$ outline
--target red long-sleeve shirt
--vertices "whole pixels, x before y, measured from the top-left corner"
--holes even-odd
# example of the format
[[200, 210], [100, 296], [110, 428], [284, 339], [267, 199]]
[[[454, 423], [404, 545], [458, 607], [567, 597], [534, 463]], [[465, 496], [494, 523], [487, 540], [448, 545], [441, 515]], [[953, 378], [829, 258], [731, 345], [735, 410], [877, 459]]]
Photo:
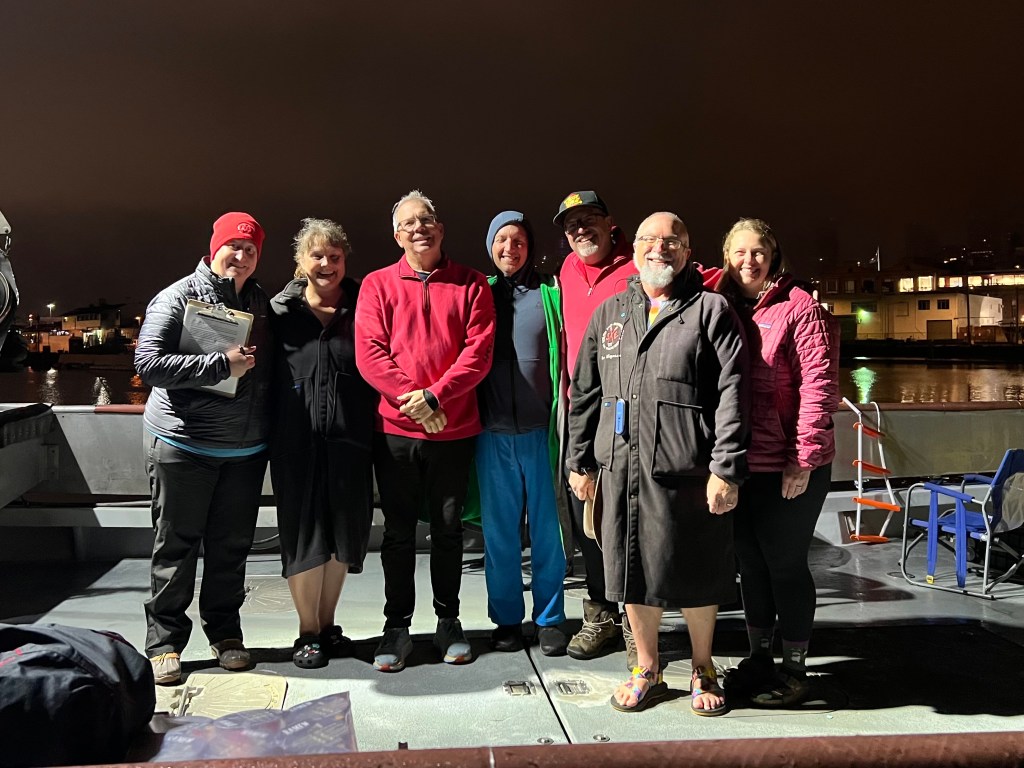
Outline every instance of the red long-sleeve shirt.
[[[495, 313], [491, 290], [482, 273], [451, 261], [446, 255], [424, 281], [415, 273], [403, 255], [397, 263], [368, 274], [361, 285], [355, 320], [356, 364], [363, 377], [381, 394], [376, 421], [378, 432], [429, 440], [452, 440], [475, 436], [481, 429], [475, 389], [490, 369], [493, 351]], [[440, 433], [428, 434], [424, 428], [399, 411], [398, 396], [416, 389], [429, 389], [437, 398], [449, 421]]]
[[616, 238], [615, 246], [607, 261], [598, 267], [586, 267], [575, 252], [571, 252], [563, 263], [559, 274], [562, 290], [562, 300], [566, 341], [568, 373], [571, 378], [574, 374], [577, 357], [590, 319], [595, 309], [606, 299], [624, 290], [627, 278], [637, 272], [633, 259], [632, 245], [622, 231], [616, 227], [612, 231]]

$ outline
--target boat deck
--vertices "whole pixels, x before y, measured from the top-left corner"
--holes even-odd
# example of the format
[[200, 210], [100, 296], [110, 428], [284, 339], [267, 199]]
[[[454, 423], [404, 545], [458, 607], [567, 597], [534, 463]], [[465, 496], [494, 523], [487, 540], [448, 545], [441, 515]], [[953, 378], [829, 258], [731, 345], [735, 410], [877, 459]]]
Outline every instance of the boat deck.
[[[737, 705], [721, 718], [701, 718], [689, 713], [689, 658], [685, 629], [678, 615], [666, 614], [661, 640], [671, 697], [639, 715], [615, 712], [607, 704], [613, 688], [626, 677], [624, 649], [591, 661], [543, 657], [535, 646], [512, 654], [490, 652], [484, 576], [476, 554], [467, 553], [462, 593], [462, 619], [477, 656], [469, 666], [443, 665], [431, 642], [434, 629], [426, 555], [419, 555], [416, 612], [412, 629], [417, 645], [405, 671], [392, 674], [377, 673], [370, 662], [382, 626], [383, 582], [378, 552], [369, 553], [365, 572], [348, 579], [337, 619], [357, 644], [354, 658], [333, 660], [324, 670], [301, 670], [289, 661], [297, 623], [276, 555], [252, 555], [248, 567], [249, 594], [242, 613], [246, 643], [254, 650], [254, 669], [245, 673], [223, 673], [212, 660], [192, 607], [196, 628], [183, 657], [184, 684], [158, 689], [158, 711], [213, 715], [253, 708], [284, 707], [332, 693], [349, 690], [360, 751], [455, 747], [778, 737], [1024, 731], [1024, 668], [1020, 663], [1024, 638], [1024, 595], [992, 601], [912, 587], [899, 574], [899, 543], [836, 545], [817, 538], [810, 552], [818, 590], [817, 621], [809, 662], [816, 695], [796, 709], [768, 712]], [[141, 604], [148, 595], [148, 561], [125, 558], [111, 563], [0, 563], [0, 621], [12, 623], [41, 621], [116, 630], [142, 650], [145, 630]], [[715, 644], [716, 662], [722, 669], [737, 663], [747, 647], [741, 612], [733, 605], [721, 614]], [[571, 578], [566, 585], [567, 628], [574, 631], [581, 621], [583, 592]], [[1019, 583], [1003, 588], [1022, 595]]]

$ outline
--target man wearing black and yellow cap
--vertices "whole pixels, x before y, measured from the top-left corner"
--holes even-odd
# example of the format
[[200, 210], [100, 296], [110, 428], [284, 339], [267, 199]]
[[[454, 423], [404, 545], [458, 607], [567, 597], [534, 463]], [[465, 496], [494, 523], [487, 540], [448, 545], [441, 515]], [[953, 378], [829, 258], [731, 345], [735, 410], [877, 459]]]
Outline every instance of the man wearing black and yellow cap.
[[[593, 311], [607, 298], [626, 289], [626, 278], [637, 273], [632, 257], [632, 248], [629, 239], [615, 224], [603, 199], [594, 190], [572, 192], [562, 200], [553, 221], [564, 233], [572, 251], [564, 261], [560, 273], [562, 289], [568, 372], [573, 375], [580, 346]], [[568, 655], [578, 659], [592, 659], [618, 642], [618, 604], [606, 600], [602, 553], [597, 544], [583, 534], [583, 502], [570, 493], [575, 541], [585, 561], [588, 598], [584, 602], [584, 621], [580, 632], [569, 642]], [[624, 625], [628, 655], [635, 656], [627, 621]]]

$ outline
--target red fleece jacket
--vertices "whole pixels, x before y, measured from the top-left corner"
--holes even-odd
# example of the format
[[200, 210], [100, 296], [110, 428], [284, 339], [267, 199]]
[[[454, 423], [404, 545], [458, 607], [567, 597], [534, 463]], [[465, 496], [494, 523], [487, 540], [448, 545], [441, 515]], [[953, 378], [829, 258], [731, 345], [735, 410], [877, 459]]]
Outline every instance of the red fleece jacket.
[[612, 253], [591, 285], [586, 268], [574, 251], [563, 262], [560, 272], [568, 369], [570, 377], [574, 374], [577, 356], [593, 312], [604, 300], [626, 289], [626, 278], [638, 273], [633, 261], [632, 245], [621, 230], [615, 226], [612, 231], [616, 239]]
[[[488, 372], [492, 362], [495, 314], [491, 290], [482, 273], [451, 261], [446, 255], [424, 282], [411, 268], [403, 255], [397, 263], [368, 274], [361, 285], [355, 320], [356, 365], [364, 378], [381, 394], [376, 421], [378, 432], [428, 440], [455, 440], [477, 435], [481, 429], [475, 389]], [[449, 421], [441, 433], [431, 434], [399, 411], [398, 396], [416, 389], [429, 389], [437, 398]]]

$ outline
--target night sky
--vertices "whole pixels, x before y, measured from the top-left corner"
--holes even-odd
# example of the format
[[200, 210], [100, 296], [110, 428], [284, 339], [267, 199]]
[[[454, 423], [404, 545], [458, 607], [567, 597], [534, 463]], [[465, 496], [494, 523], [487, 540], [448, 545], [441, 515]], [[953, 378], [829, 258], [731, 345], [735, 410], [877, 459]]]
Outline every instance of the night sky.
[[290, 242], [303, 216], [331, 217], [347, 227], [356, 252], [348, 268], [357, 277], [400, 256], [390, 230], [390, 206], [415, 186], [433, 198], [447, 227], [446, 250], [456, 259], [486, 269], [483, 239], [492, 214], [516, 207], [532, 218], [543, 250], [557, 254], [560, 235], [549, 222], [561, 198], [571, 190], [597, 188], [630, 236], [643, 216], [661, 208], [678, 212], [689, 225], [697, 259], [713, 264], [725, 229], [740, 215], [758, 215], [772, 222], [798, 272], [811, 276], [824, 263], [869, 258], [878, 246], [888, 264], [907, 253], [1024, 231], [1024, 3], [1017, 2], [611, 2], [296, 2], [0, 0], [0, 207], [14, 226], [13, 259], [25, 316], [55, 302], [59, 312], [100, 299], [136, 305], [190, 270], [207, 250], [211, 221], [226, 210], [249, 210], [269, 232], [257, 276], [272, 295], [292, 274]]

